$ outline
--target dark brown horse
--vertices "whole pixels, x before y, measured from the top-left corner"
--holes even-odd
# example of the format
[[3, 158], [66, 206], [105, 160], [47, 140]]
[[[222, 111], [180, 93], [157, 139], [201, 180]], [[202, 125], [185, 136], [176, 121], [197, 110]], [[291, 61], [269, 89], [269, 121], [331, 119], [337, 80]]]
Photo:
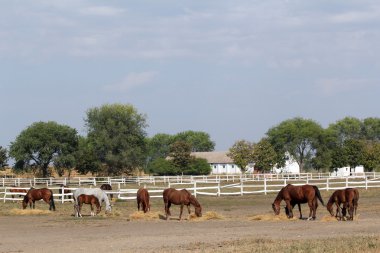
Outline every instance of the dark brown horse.
[[31, 208], [35, 209], [35, 201], [43, 199], [45, 202], [49, 204], [49, 210], [51, 210], [55, 211], [55, 205], [53, 196], [53, 192], [49, 189], [45, 188], [37, 189], [31, 188], [24, 197], [22, 204], [24, 210], [25, 209], [29, 203], [30, 207]]
[[140, 211], [140, 204], [142, 205], [142, 209], [144, 212], [145, 213], [149, 211], [150, 211], [150, 197], [148, 192], [147, 189], [143, 188], [140, 188], [137, 192], [137, 203], [138, 211]]
[[180, 205], [181, 205], [180, 210], [179, 220], [181, 220], [181, 218], [183, 210], [183, 206], [186, 205], [188, 209], [189, 215], [190, 213], [190, 204], [194, 206], [195, 208], [195, 213], [197, 217], [201, 217], [202, 215], [202, 210], [201, 206], [197, 200], [190, 192], [185, 189], [179, 190], [177, 190], [173, 188], [169, 188], [164, 190], [163, 194], [163, 198], [165, 206], [166, 221], [169, 217], [171, 215], [170, 210], [170, 208], [171, 204]]
[[[336, 207], [336, 212], [335, 217], [340, 220], [344, 219], [346, 215], [346, 211], [348, 208], [349, 212], [349, 220], [353, 220], [354, 212], [356, 216], [357, 206], [358, 208], [359, 193], [357, 189], [353, 188], [348, 188], [340, 190], [336, 190], [331, 196], [326, 206], [328, 211], [330, 212], [331, 216], [334, 216], [333, 206], [335, 203]], [[341, 203], [344, 206], [340, 207]]]
[[280, 212], [280, 204], [283, 199], [286, 204], [286, 208], [285, 208], [288, 218], [293, 218], [293, 207], [297, 204], [299, 208], [300, 214], [300, 219], [302, 219], [302, 214], [300, 204], [307, 203], [310, 209], [308, 220], [316, 218], [316, 212], [318, 205], [318, 199], [324, 206], [324, 203], [319, 190], [317, 186], [310, 185], [296, 186], [289, 184], [282, 188], [273, 202], [272, 207], [277, 216]]
[[[82, 194], [80, 196], [79, 194], [77, 201], [78, 205], [75, 205], [75, 208], [77, 208], [77, 216], [82, 217], [81, 213], [82, 205], [85, 204], [89, 204], [91, 207], [91, 216], [94, 216], [101, 212], [101, 206], [99, 202], [98, 198], [92, 195], [88, 195]], [[96, 214], [94, 211], [94, 206], [96, 206]]]
[[[112, 186], [109, 184], [102, 184], [100, 187], [100, 189], [105, 190], [112, 190]], [[113, 194], [111, 194], [113, 193], [109, 194], [112, 201], [113, 197]]]

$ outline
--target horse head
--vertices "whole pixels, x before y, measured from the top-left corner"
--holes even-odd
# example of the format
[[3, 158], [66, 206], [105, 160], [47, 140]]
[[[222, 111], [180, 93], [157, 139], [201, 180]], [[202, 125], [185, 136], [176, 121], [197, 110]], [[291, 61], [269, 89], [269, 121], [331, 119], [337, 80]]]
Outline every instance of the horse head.
[[274, 211], [275, 215], [279, 215], [280, 211], [280, 204], [278, 203], [272, 203], [272, 208]]
[[332, 216], [334, 216], [333, 204], [329, 202], [328, 203], [326, 206], [327, 209], [331, 215]]
[[105, 209], [106, 213], [111, 213], [112, 209], [112, 205], [110, 204], [107, 205], [106, 203], [106, 211]]
[[197, 206], [196, 208], [195, 206], [195, 213], [197, 217], [202, 217], [202, 210], [201, 206]]
[[27, 206], [29, 201], [28, 195], [25, 195], [23, 199], [22, 204], [23, 209], [26, 209]]

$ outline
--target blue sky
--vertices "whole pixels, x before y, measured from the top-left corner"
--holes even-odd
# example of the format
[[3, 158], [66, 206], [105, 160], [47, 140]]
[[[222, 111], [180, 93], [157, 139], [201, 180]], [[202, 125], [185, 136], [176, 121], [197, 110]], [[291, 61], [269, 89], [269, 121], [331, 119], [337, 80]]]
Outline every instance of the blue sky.
[[360, 118], [379, 117], [380, 99], [380, 1], [307, 1], [303, 0], [229, 1], [212, 0], [198, 1], [160, 0], [154, 1], [26, 0], [0, 1], [0, 118], [0, 145], [8, 147], [21, 131], [34, 122], [51, 120], [76, 128], [80, 134], [85, 134], [84, 121], [87, 109], [107, 103], [130, 103], [140, 112], [147, 115], [149, 137], [159, 133], [173, 134], [188, 130], [208, 132], [216, 145], [216, 150], [227, 150], [236, 141], [242, 139], [256, 142], [263, 137], [268, 129], [287, 119], [298, 117], [313, 119], [325, 127], [347, 116]]

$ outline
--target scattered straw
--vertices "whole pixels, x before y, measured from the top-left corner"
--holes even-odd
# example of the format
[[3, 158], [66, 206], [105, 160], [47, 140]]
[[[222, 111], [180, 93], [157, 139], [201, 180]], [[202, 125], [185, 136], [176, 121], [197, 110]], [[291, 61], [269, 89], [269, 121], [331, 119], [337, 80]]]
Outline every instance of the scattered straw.
[[142, 211], [136, 211], [128, 216], [131, 218], [129, 219], [134, 220], [152, 220], [159, 219], [161, 214], [158, 212], [149, 212], [145, 213]]
[[48, 210], [30, 209], [19, 209], [16, 208], [12, 209], [8, 212], [12, 215], [45, 215], [52, 214], [52, 212]]
[[215, 220], [220, 220], [224, 219], [224, 217], [216, 212], [214, 211], [209, 211], [205, 213], [200, 217], [197, 217], [194, 213], [190, 214], [188, 219], [192, 221], [198, 221]]
[[290, 219], [284, 214], [277, 215], [271, 214], [264, 214], [262, 215], [257, 215], [248, 217], [249, 220], [254, 221], [293, 221], [298, 220], [298, 219], [294, 217]]

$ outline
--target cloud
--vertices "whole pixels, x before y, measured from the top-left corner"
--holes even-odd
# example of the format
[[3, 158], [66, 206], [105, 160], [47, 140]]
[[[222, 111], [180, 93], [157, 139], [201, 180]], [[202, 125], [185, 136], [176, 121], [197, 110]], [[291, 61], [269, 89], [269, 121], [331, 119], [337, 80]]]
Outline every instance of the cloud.
[[125, 11], [124, 9], [107, 6], [88, 6], [90, 7], [82, 8], [80, 11], [80, 13], [85, 15], [104, 16], [116, 16], [123, 13]]
[[157, 75], [157, 72], [153, 71], [149, 71], [145, 72], [135, 73], [130, 73], [120, 81], [116, 83], [104, 86], [104, 90], [114, 92], [125, 92], [137, 87], [139, 87], [148, 83], [152, 82]]
[[334, 78], [330, 78], [328, 79], [321, 79], [316, 81], [316, 86], [317, 88], [320, 92], [321, 93], [326, 96], [332, 96], [339, 93], [349, 92], [353, 92], [358, 90], [362, 90], [369, 87], [373, 86], [376, 82], [374, 80], [364, 79], [346, 79]]

